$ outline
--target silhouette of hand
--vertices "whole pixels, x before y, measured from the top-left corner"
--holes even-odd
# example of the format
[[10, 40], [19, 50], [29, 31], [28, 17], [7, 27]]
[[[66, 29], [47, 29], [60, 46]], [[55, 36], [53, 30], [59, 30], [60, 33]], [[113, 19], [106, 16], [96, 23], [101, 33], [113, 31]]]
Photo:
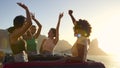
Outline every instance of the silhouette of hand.
[[73, 11], [71, 10], [68, 11], [69, 15], [72, 15]]
[[63, 13], [60, 13], [59, 16], [59, 18], [62, 18], [63, 17]]
[[31, 11], [31, 15], [32, 19], [35, 19], [35, 13], [32, 13]]
[[28, 9], [26, 5], [18, 2], [17, 4], [24, 9]]

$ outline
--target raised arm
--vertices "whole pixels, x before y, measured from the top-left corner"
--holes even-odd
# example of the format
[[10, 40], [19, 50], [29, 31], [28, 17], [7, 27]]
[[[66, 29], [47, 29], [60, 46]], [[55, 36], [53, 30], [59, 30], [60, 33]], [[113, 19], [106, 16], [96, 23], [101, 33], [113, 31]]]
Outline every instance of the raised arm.
[[59, 39], [59, 29], [61, 18], [63, 17], [63, 13], [60, 13], [59, 15], [58, 22], [56, 28], [56, 35], [55, 39], [55, 43], [56, 45]]
[[18, 38], [19, 37], [23, 35], [28, 29], [32, 24], [31, 17], [28, 7], [24, 4], [20, 3], [17, 3], [19, 6], [23, 8], [26, 12], [26, 20], [24, 25], [23, 23], [23, 26], [14, 33], [14, 37]]
[[37, 39], [41, 32], [42, 26], [39, 22], [35, 17], [35, 15], [31, 13], [32, 17], [32, 18], [38, 26], [38, 28], [37, 33], [34, 34], [34, 38]]
[[74, 25], [76, 25], [76, 20], [72, 14], [73, 14], [73, 11], [71, 10], [69, 10], [68, 13], [70, 16]]

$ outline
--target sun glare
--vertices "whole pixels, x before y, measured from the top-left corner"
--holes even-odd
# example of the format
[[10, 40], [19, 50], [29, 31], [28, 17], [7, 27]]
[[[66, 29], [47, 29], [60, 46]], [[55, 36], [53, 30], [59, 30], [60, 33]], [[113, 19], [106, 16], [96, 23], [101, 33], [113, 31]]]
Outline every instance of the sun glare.
[[101, 32], [100, 30], [98, 35], [99, 36], [97, 36], [100, 48], [101, 48], [108, 53], [113, 54], [118, 54], [119, 51], [120, 53], [120, 38], [119, 34], [120, 36], [119, 26], [120, 28], [119, 24], [120, 20], [117, 18], [120, 18], [118, 15], [114, 15], [114, 16], [110, 18], [106, 21], [108, 23], [104, 25], [101, 29]]

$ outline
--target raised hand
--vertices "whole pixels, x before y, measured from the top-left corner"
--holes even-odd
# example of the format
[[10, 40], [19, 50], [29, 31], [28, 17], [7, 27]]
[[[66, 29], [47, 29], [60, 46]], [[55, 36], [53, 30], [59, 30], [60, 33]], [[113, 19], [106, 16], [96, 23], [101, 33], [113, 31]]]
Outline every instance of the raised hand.
[[69, 15], [72, 15], [73, 11], [71, 10], [68, 11]]
[[70, 16], [74, 25], [76, 25], [76, 20], [72, 14], [73, 14], [73, 10], [68, 10], [68, 13]]
[[60, 13], [59, 16], [59, 18], [62, 18], [64, 13]]
[[32, 13], [31, 11], [31, 15], [32, 19], [35, 19], [35, 13]]
[[28, 9], [28, 8], [25, 4], [21, 3], [18, 2], [17, 4], [24, 9]]

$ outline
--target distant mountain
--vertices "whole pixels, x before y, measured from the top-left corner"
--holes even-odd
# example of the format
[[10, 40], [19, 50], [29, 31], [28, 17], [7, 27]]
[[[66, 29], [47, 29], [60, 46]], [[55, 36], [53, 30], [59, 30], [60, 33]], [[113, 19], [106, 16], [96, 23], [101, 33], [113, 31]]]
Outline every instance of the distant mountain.
[[90, 44], [88, 51], [88, 55], [107, 55], [107, 53], [106, 53], [101, 49], [98, 47], [98, 40], [97, 39], [93, 39]]
[[[93, 40], [92, 40], [88, 50], [88, 55], [107, 55], [107, 53], [106, 53], [101, 49], [98, 47], [98, 41], [99, 40], [95, 39]], [[67, 54], [71, 54], [71, 50], [72, 46], [71, 45], [70, 49], [64, 50], [59, 53]], [[62, 49], [61, 47], [60, 49]], [[69, 44], [69, 43], [68, 42], [68, 44]]]
[[10, 46], [9, 39], [9, 32], [8, 31], [4, 29], [0, 29], [0, 51], [3, 51], [5, 53], [12, 53]]
[[59, 41], [56, 46], [54, 52], [59, 53], [57, 52], [62, 53], [64, 51], [70, 50], [72, 48], [71, 43], [70, 45], [67, 41], [63, 40], [59, 40]]

